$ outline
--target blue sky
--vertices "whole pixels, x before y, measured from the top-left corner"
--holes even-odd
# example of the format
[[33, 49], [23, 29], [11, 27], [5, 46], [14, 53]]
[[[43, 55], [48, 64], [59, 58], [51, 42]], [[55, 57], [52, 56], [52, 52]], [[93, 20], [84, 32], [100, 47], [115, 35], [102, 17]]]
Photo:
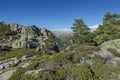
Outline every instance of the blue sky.
[[105, 13], [107, 12], [116, 13], [120, 13], [120, 0], [0, 0], [0, 21], [4, 21], [10, 23], [16, 23], [24, 25], [35, 25], [39, 27], [44, 27], [50, 29], [66, 29], [71, 28], [75, 18], [76, 19], [82, 18], [84, 21], [86, 25], [90, 26], [103, 23], [102, 22], [102, 19]]

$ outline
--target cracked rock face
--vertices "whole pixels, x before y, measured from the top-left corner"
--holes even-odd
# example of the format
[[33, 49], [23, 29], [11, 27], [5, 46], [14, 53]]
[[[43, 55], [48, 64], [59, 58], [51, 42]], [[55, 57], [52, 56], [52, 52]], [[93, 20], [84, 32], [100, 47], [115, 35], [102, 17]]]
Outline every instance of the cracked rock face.
[[[53, 33], [48, 30], [44, 28], [37, 28], [37, 27], [33, 25], [34, 26], [24, 26], [17, 24], [6, 24], [10, 26], [10, 28], [12, 31], [11, 35], [9, 35], [9, 39], [7, 39], [3, 40], [3, 44], [2, 42], [3, 45], [8, 45], [13, 48], [33, 48], [37, 50], [38, 51], [43, 50], [43, 47], [45, 51], [47, 48], [47, 50], [51, 49], [54, 50], [54, 46], [56, 46], [55, 42], [56, 44], [55, 38], [56, 38]], [[59, 50], [55, 50], [56, 52]]]
[[18, 24], [9, 24], [12, 31], [17, 32], [15, 33], [20, 33], [23, 26]]

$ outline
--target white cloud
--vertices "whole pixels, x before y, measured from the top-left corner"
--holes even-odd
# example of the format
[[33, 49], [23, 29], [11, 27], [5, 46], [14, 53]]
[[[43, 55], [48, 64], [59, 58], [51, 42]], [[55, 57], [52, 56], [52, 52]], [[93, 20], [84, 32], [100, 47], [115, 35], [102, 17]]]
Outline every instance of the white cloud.
[[91, 28], [98, 28], [99, 24], [95, 24], [97, 25], [88, 26]]
[[91, 32], [92, 31], [96, 30], [99, 26], [101, 24], [95, 24], [97, 25], [89, 26], [91, 28]]
[[70, 29], [64, 28], [66, 29], [51, 29], [52, 32], [57, 36], [63, 35], [66, 36], [71, 34], [72, 32], [72, 30]]
[[52, 31], [60, 31], [71, 32], [72, 30], [68, 28], [63, 28], [65, 29], [49, 29]]
[[[72, 29], [68, 28], [63, 28], [65, 29], [49, 29], [54, 32], [54, 31], [57, 32], [72, 32]], [[95, 24], [97, 25], [88, 26], [91, 30], [92, 31], [96, 30], [99, 26], [101, 24]]]

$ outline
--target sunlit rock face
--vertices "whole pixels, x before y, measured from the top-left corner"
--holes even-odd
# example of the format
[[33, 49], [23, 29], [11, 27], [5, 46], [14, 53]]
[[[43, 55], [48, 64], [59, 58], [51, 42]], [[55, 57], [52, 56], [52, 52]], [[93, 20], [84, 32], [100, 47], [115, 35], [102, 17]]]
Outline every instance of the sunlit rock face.
[[56, 52], [57, 51], [59, 50], [53, 50], [56, 48], [54, 48], [56, 45], [56, 40], [55, 40], [56, 38], [52, 32], [44, 28], [39, 28], [34, 25], [30, 26], [24, 26], [17, 24], [5, 24], [9, 26], [7, 27], [10, 27], [11, 31], [11, 34], [7, 36], [9, 37], [6, 39], [4, 39], [0, 40], [2, 43], [1, 45], [3, 46], [3, 45], [12, 47], [13, 48], [33, 48], [37, 50], [37, 51], [44, 50], [42, 49], [47, 50], [52, 50]]

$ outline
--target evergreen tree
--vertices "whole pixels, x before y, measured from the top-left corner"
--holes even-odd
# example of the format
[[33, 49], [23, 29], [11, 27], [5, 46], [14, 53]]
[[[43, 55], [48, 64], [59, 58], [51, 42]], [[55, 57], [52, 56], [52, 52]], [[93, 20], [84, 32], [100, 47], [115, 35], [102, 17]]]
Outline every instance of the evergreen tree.
[[88, 38], [88, 34], [90, 33], [89, 29], [90, 30], [87, 26], [88, 25], [85, 25], [83, 20], [81, 19], [75, 19], [75, 23], [73, 24], [72, 31], [73, 29], [72, 38], [72, 43], [78, 44], [82, 44], [86, 42], [87, 42]]
[[107, 24], [120, 25], [120, 14], [115, 13], [113, 14], [112, 14], [108, 12], [104, 15], [103, 22], [104, 25]]
[[117, 13], [112, 14], [110, 13], [106, 13], [104, 16], [103, 21], [103, 25], [99, 25], [98, 29], [96, 30], [94, 34], [97, 36], [94, 38], [94, 40], [98, 45], [99, 45], [104, 42], [110, 40], [120, 38], [120, 14], [115, 14]]

